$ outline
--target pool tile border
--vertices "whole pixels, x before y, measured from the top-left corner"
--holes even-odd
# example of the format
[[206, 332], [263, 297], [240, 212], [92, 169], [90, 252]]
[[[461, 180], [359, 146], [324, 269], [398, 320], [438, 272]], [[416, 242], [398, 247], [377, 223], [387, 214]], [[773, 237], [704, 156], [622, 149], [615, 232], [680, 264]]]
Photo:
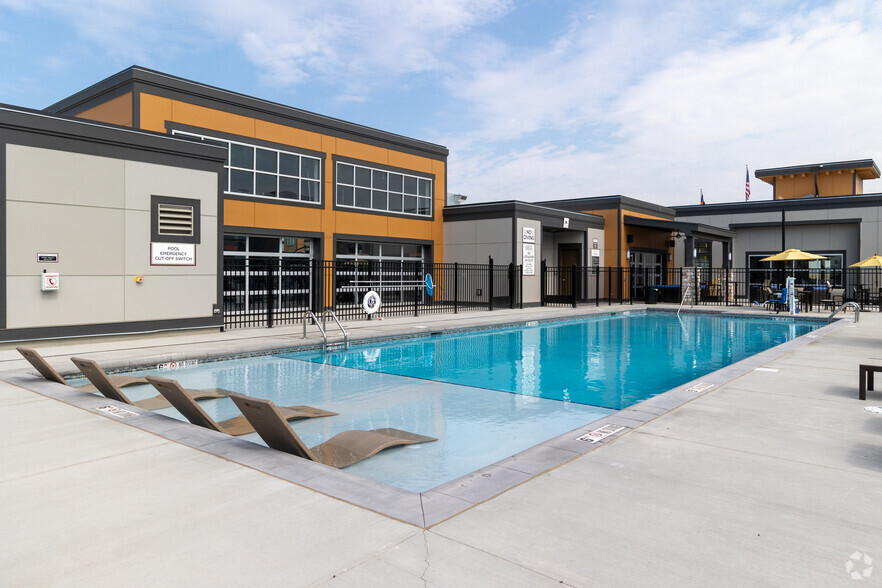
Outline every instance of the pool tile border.
[[[195, 426], [180, 420], [116, 402], [22, 372], [0, 373], [1, 380], [139, 429], [352, 504], [419, 527], [428, 528], [617, 439], [634, 429], [727, 383], [833, 330], [846, 326], [846, 321], [837, 321], [796, 339], [784, 343], [559, 436], [555, 437], [500, 461], [422, 493], [415, 493], [269, 449], [261, 445]], [[592, 444], [578, 438], [607, 424], [625, 428]], [[97, 409], [108, 405], [123, 408], [135, 415], [122, 419]], [[449, 333], [524, 325], [527, 320], [471, 329], [457, 328], [443, 331]], [[641, 309], [586, 314], [590, 317], [645, 311]], [[383, 337], [384, 341], [425, 335]], [[271, 351], [259, 351], [241, 356], [265, 355]], [[691, 389], [700, 383], [712, 385], [700, 390]], [[716, 314], [746, 316], [739, 314], [716, 311]], [[654, 308], [648, 312], [672, 312]], [[539, 322], [561, 322], [559, 318]], [[121, 369], [133, 369], [129, 364]]]

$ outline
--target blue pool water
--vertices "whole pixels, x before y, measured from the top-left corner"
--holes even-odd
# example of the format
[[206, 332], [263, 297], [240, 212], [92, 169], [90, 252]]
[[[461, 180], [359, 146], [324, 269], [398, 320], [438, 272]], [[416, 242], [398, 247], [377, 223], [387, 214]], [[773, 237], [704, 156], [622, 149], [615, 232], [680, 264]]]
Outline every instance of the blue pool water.
[[[351, 467], [347, 471], [413, 491], [427, 490], [493, 463], [623, 408], [817, 328], [818, 323], [711, 316], [631, 313], [569, 322], [410, 339], [328, 353], [310, 352], [203, 363], [196, 367], [161, 373], [190, 388], [221, 387], [274, 401], [278, 405], [305, 404], [340, 413], [334, 417], [293, 421], [292, 425], [307, 445], [314, 446], [345, 430], [392, 427], [439, 438], [437, 442], [390, 449]], [[215, 420], [222, 420], [239, 414], [229, 398], [199, 403]], [[149, 385], [125, 388], [130, 398], [139, 399], [156, 393]], [[182, 419], [173, 408], [158, 412]], [[243, 438], [260, 443], [255, 434]], [[153, 369], [138, 374], [160, 373]]]
[[811, 331], [821, 325], [814, 322], [733, 317], [664, 313], [637, 313], [550, 324], [429, 337], [329, 354], [320, 352], [291, 354], [286, 356], [337, 366], [451, 383], [618, 410]]

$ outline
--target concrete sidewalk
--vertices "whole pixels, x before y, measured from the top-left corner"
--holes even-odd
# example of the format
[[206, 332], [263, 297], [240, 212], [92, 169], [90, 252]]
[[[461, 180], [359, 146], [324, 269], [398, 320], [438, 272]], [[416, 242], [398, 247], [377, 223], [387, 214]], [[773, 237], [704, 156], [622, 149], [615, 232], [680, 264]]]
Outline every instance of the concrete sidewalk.
[[[879, 314], [862, 313], [860, 322], [841, 325], [716, 388], [613, 439], [607, 444], [426, 529], [386, 517], [235, 462], [7, 383], [0, 381], [0, 563], [4, 585], [101, 585], [236, 584], [376, 586], [532, 586], [553, 585], [820, 586], [853, 584], [851, 576], [882, 565], [882, 417], [864, 412], [863, 405], [882, 404], [882, 392], [870, 392], [867, 403], [857, 401], [857, 364], [882, 361]], [[162, 357], [193, 357], [206, 349], [235, 346], [242, 353], [297, 343], [300, 332], [261, 334], [243, 332], [81, 342], [38, 347], [61, 366], [69, 355], [83, 354], [121, 366]], [[458, 315], [359, 324], [354, 336], [373, 336], [454, 327], [475, 317]], [[494, 322], [569, 315], [569, 309], [492, 312]], [[1, 351], [0, 369], [22, 369], [15, 352]], [[882, 583], [878, 569], [863, 584]]]

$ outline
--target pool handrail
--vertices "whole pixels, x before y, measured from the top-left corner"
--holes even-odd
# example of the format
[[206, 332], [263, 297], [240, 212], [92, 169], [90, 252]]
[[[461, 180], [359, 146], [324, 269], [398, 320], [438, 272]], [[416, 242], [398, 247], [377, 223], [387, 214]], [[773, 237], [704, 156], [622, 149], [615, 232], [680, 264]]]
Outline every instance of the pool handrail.
[[855, 313], [855, 317], [854, 321], [856, 324], [859, 320], [861, 306], [856, 302], [852, 301], [848, 301], [843, 304], [837, 309], [832, 312], [827, 318], [828, 323], [832, 322], [834, 316], [847, 307], [852, 307]]

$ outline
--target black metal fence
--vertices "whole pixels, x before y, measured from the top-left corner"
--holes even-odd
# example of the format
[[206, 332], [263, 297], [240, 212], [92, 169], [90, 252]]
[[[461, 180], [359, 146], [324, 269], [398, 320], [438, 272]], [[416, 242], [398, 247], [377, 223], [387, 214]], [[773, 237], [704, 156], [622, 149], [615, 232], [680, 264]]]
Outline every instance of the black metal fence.
[[522, 267], [513, 264], [496, 265], [491, 258], [487, 264], [440, 263], [432, 264], [416, 261], [337, 260], [333, 261], [268, 258], [254, 257], [228, 257], [224, 259], [223, 306], [226, 328], [261, 327], [295, 324], [307, 319], [311, 310], [315, 315], [329, 308], [340, 318], [369, 318], [361, 303], [369, 291], [377, 292], [381, 300], [380, 315], [385, 317], [396, 316], [416, 316], [429, 313], [455, 313], [465, 309], [485, 309], [522, 307]]
[[733, 306], [766, 306], [766, 301], [780, 295], [788, 277], [794, 277], [796, 297], [803, 309], [829, 309], [850, 301], [858, 302], [864, 310], [882, 310], [882, 267], [821, 270], [804, 269], [688, 268], [674, 268], [663, 271], [657, 268], [591, 267], [580, 266], [558, 267], [547, 266], [543, 261], [541, 302], [542, 306], [575, 306], [579, 304], [648, 303], [684, 303], [692, 305]]

